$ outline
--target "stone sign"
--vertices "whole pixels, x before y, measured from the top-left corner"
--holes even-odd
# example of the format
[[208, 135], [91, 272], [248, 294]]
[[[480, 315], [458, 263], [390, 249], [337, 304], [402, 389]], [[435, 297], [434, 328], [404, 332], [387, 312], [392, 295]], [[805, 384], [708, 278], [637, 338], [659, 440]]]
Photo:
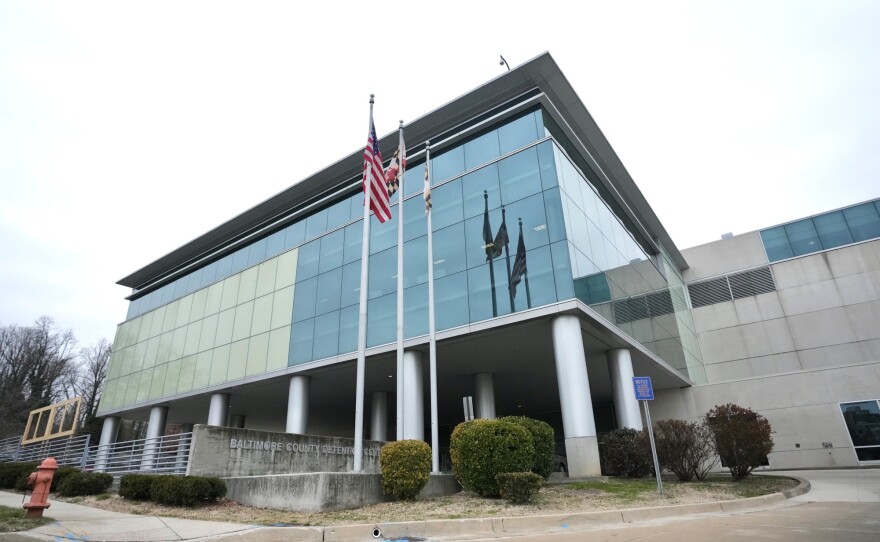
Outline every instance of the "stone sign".
[[[349, 438], [291, 434], [225, 427], [212, 427], [197, 424], [194, 428], [187, 475], [228, 477], [317, 472], [350, 472], [353, 466], [354, 440]], [[364, 441], [363, 452], [363, 470], [368, 473], [379, 473], [379, 451], [384, 442]]]

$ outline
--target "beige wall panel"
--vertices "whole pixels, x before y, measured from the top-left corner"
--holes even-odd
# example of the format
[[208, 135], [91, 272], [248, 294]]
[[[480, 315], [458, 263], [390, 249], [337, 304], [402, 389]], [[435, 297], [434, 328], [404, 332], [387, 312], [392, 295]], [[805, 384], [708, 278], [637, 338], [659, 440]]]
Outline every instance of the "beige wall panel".
[[835, 276], [840, 277], [861, 273], [880, 270], [880, 239], [868, 242], [862, 243], [849, 247], [833, 250], [827, 252], [829, 263], [833, 271]]
[[788, 288], [778, 292], [785, 314], [789, 316], [828, 309], [842, 306], [843, 302], [834, 280], [824, 280], [819, 282]]
[[777, 289], [781, 290], [833, 279], [831, 269], [827, 260], [827, 253], [819, 253], [773, 264], [772, 269]]
[[728, 239], [712, 242], [682, 251], [684, 257], [690, 267], [682, 272], [685, 282], [690, 282], [766, 264], [767, 260], [760, 237], [759, 232], [751, 232]]
[[848, 311], [844, 308], [835, 308], [826, 310], [791, 316], [787, 320], [795, 346], [799, 350], [846, 343], [856, 340], [855, 334], [850, 325]]
[[733, 302], [724, 302], [696, 308], [693, 310], [694, 318], [695, 331], [699, 333], [732, 327], [740, 324]]

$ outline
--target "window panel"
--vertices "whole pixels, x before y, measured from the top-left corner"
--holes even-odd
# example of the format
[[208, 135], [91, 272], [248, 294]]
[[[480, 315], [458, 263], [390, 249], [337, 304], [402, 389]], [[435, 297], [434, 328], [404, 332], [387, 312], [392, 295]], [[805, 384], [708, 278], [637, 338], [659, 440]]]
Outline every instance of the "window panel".
[[250, 334], [251, 336], [260, 334], [269, 331], [271, 322], [273, 297], [271, 294], [256, 299], [254, 303], [254, 310], [252, 318]]
[[537, 146], [539, 166], [542, 185], [545, 190], [558, 186], [558, 176], [556, 168], [556, 159], [554, 155], [553, 141], [546, 141]]
[[340, 327], [338, 345], [338, 353], [343, 354], [353, 352], [357, 349], [357, 343], [359, 320], [359, 307], [355, 305], [341, 309], [340, 314]]
[[544, 192], [543, 196], [544, 200], [544, 205], [547, 221], [548, 238], [551, 243], [562, 240], [566, 238], [565, 222], [562, 205], [562, 196], [559, 188], [554, 188]]
[[342, 276], [340, 290], [341, 294], [340, 299], [340, 306], [345, 307], [359, 303], [361, 261], [356, 261], [344, 266], [342, 270]]
[[355, 261], [360, 260], [362, 253], [363, 221], [350, 224], [344, 228], [344, 234], [343, 263], [347, 264]]
[[186, 291], [187, 281], [185, 277], [176, 280], [173, 282], [174, 290], [174, 298], [178, 298], [186, 295]]
[[285, 228], [285, 240], [284, 249], [290, 249], [300, 245], [305, 241], [306, 235], [306, 224], [303, 219]]
[[287, 326], [291, 323], [293, 306], [293, 286], [275, 292], [272, 305], [271, 329]]
[[301, 281], [314, 277], [318, 272], [320, 249], [320, 241], [313, 241], [300, 247], [298, 251], [297, 263], [296, 280]]
[[159, 343], [156, 360], [156, 365], [164, 363], [170, 360], [171, 346], [173, 338], [173, 332], [166, 332], [159, 336]]
[[308, 319], [300, 322], [296, 322], [292, 325], [290, 341], [289, 365], [295, 365], [311, 361], [314, 330], [314, 319]]
[[445, 277], [435, 279], [435, 322], [437, 330], [449, 329], [468, 323], [469, 313], [469, 302], [468, 295], [467, 274], [465, 271]]
[[499, 162], [499, 170], [502, 201], [506, 203], [513, 202], [528, 196], [541, 192], [542, 188], [536, 148], [532, 147], [507, 158]]
[[500, 156], [498, 133], [495, 129], [464, 144], [465, 169], [468, 170], [494, 159]]
[[511, 306], [507, 288], [508, 284], [504, 257], [496, 258], [491, 264], [485, 264], [468, 271], [468, 293], [470, 313], [470, 322], [476, 322], [511, 313]]
[[179, 359], [183, 356], [187, 327], [181, 327], [174, 330], [172, 337], [170, 356], [171, 361]]
[[343, 263], [343, 259], [344, 239], [345, 231], [340, 229], [321, 238], [320, 242], [319, 273], [323, 273], [329, 270], [339, 268]]
[[233, 342], [230, 346], [229, 360], [226, 380], [231, 381], [240, 379], [245, 376], [249, 344], [249, 339], [245, 339], [237, 342]]
[[145, 369], [155, 366], [158, 350], [159, 342], [160, 338], [158, 336], [152, 338], [147, 341], [146, 345], [146, 350], [143, 365]]
[[227, 255], [217, 261], [217, 268], [216, 272], [215, 279], [216, 280], [224, 279], [232, 274], [233, 255]]
[[[425, 213], [424, 199], [421, 197], [408, 199], [404, 203], [404, 242], [426, 235], [427, 231], [427, 221]], [[436, 230], [436, 224], [434, 226]]]
[[467, 260], [465, 246], [465, 223], [459, 223], [435, 232], [433, 236], [433, 255], [434, 275], [435, 279], [454, 274], [465, 269], [467, 265]]
[[248, 248], [248, 267], [253, 266], [262, 261], [266, 258], [267, 242], [266, 238], [253, 242]]
[[222, 297], [223, 287], [223, 282], [218, 282], [207, 288], [207, 292], [204, 312], [205, 316], [209, 316], [219, 312]]
[[266, 371], [269, 372], [279, 370], [287, 367], [290, 339], [290, 326], [286, 326], [271, 331], [269, 337], [269, 342]]
[[152, 372], [151, 384], [150, 385], [149, 399], [155, 399], [163, 396], [164, 390], [164, 386], [167, 374], [168, 364], [163, 364], [156, 367]]
[[554, 280], [557, 290], [557, 300], [563, 300], [570, 299], [575, 297], [573, 274], [570, 265], [569, 248], [569, 243], [565, 241], [562, 241], [551, 244], [551, 252], [554, 270]]
[[198, 351], [201, 352], [211, 349], [215, 346], [216, 336], [219, 318], [219, 315], [215, 314], [215, 315], [210, 316], [201, 321], [200, 337], [198, 347]]
[[428, 287], [427, 282], [404, 290], [404, 336], [408, 338], [424, 335], [428, 333]]
[[818, 234], [823, 248], [828, 249], [852, 243], [854, 241], [842, 212], [839, 211], [812, 218], [813, 222]]
[[821, 250], [819, 238], [812, 221], [808, 219], [783, 226], [788, 239], [794, 256], [809, 254]]
[[[466, 219], [464, 232], [465, 236], [464, 243], [458, 239], [450, 242], [458, 249], [454, 252], [460, 252], [463, 244], [466, 248], [466, 264], [469, 269], [485, 263], [487, 258], [487, 250], [484, 232], [486, 228], [486, 215]], [[488, 212], [488, 227], [493, 243], [498, 233], [502, 220], [501, 209], [495, 209]], [[437, 250], [437, 236], [435, 235], [434, 242], [435, 252], [434, 261], [438, 261]], [[454, 250], [451, 244], [445, 248], [449, 250]], [[510, 229], [508, 224], [508, 236], [510, 236]], [[456, 268], [453, 272], [460, 270]]]
[[459, 146], [443, 152], [437, 155], [432, 154], [431, 159], [431, 175], [432, 183], [438, 183], [460, 174], [464, 171], [464, 156], [463, 147]]
[[786, 234], [784, 226], [779, 226], [771, 229], [761, 231], [760, 233], [769, 261], [772, 262], [792, 257], [793, 253]]
[[338, 310], [340, 306], [340, 302], [341, 284], [343, 272], [342, 268], [338, 268], [318, 276], [315, 314], [319, 315]]
[[393, 247], [382, 252], [372, 255], [369, 260], [369, 272], [368, 279], [369, 281], [368, 294], [369, 299], [376, 298], [396, 291], [397, 257], [397, 250]]
[[138, 375], [140, 375], [137, 388], [136, 402], [140, 403], [147, 400], [149, 397], [150, 386], [152, 378], [152, 371], [143, 371]]
[[311, 239], [326, 232], [327, 228], [327, 210], [323, 209], [314, 213], [306, 218], [306, 224], [305, 239]]
[[192, 304], [192, 295], [189, 295], [179, 300], [176, 323], [175, 324], [175, 328], [187, 325], [190, 321], [190, 315]]
[[253, 300], [255, 296], [258, 274], [258, 267], [251, 267], [242, 273], [239, 286], [239, 290], [237, 298], [237, 304], [241, 304]]
[[327, 210], [327, 230], [332, 230], [346, 223], [350, 220], [350, 201], [347, 196], [345, 199], [334, 204]]
[[145, 341], [149, 337], [149, 333], [151, 328], [154, 314], [151, 312], [144, 315], [140, 318], [141, 322], [139, 328], [137, 336], [137, 342]]
[[502, 155], [522, 147], [536, 140], [538, 137], [534, 114], [530, 113], [498, 128], [498, 132], [500, 147], [500, 152]]
[[197, 355], [196, 360], [195, 369], [192, 386], [193, 389], [200, 389], [205, 387], [209, 384], [211, 368], [211, 363], [213, 355], [211, 350], [201, 352]]
[[880, 433], [877, 429], [880, 425], [880, 406], [876, 400], [866, 401], [848, 403], [844, 403], [840, 405], [843, 416], [854, 446], [880, 446]]
[[192, 295], [192, 303], [189, 321], [195, 321], [204, 318], [207, 299], [207, 289], [203, 289], [196, 292]]
[[367, 346], [371, 347], [396, 341], [396, 294], [391, 294], [380, 297], [368, 301], [367, 313], [368, 317], [367, 332]]
[[294, 292], [293, 315], [293, 322], [297, 322], [308, 319], [313, 318], [315, 314], [315, 306], [317, 291], [317, 278], [313, 278], [296, 284]]
[[195, 371], [196, 359], [196, 355], [191, 355], [182, 359], [181, 362], [180, 371], [176, 393], [182, 393], [191, 390]]
[[861, 241], [880, 237], [880, 216], [872, 203], [867, 203], [843, 210], [847, 223], [855, 241]]
[[268, 236], [267, 240], [266, 257], [273, 257], [278, 255], [284, 251], [285, 232], [284, 230], [280, 230]]
[[[414, 194], [422, 192], [424, 181], [424, 170], [425, 168], [424, 161], [416, 163], [409, 164], [404, 174], [404, 198]], [[362, 216], [362, 196], [358, 201], [358, 208], [361, 213], [357, 216]]]
[[427, 235], [414, 240], [404, 243], [404, 288], [427, 282]]
[[225, 345], [232, 341], [232, 336], [236, 309], [232, 308], [219, 313], [215, 341], [215, 346]]
[[223, 290], [221, 300], [220, 310], [225, 310], [234, 307], [237, 303], [241, 275], [237, 274], [229, 277], [223, 281]]
[[247, 267], [249, 247], [244, 247], [237, 250], [232, 256], [232, 260], [231, 273], [238, 273], [242, 271]]
[[235, 307], [235, 319], [233, 327], [232, 341], [237, 341], [249, 337], [250, 333], [254, 304], [255, 302], [251, 301]]
[[186, 338], [183, 351], [183, 356], [189, 356], [198, 352], [202, 323], [199, 321], [186, 326]]
[[278, 264], [278, 259], [274, 258], [263, 263], [258, 267], [258, 274], [256, 292], [256, 297], [261, 297], [267, 294], [271, 293], [275, 290], [276, 276]]
[[181, 360], [170, 361], [167, 365], [166, 377], [162, 393], [162, 397], [168, 397], [177, 394], [177, 387], [180, 376]]
[[335, 356], [338, 352], [339, 320], [339, 311], [334, 311], [329, 313], [321, 315], [315, 318], [315, 324], [312, 359], [320, 359]]
[[228, 366], [231, 347], [228, 343], [213, 350], [210, 375], [209, 384], [213, 386], [225, 382], [228, 370]]
[[298, 250], [295, 249], [287, 252], [278, 257], [278, 266], [276, 274], [276, 280], [275, 289], [278, 290], [291, 285], [295, 282], [298, 263]]
[[268, 352], [269, 336], [268, 332], [253, 337], [250, 339], [246, 369], [246, 376], [251, 376], [261, 374], [266, 372], [266, 368]]
[[496, 162], [467, 175], [462, 178], [462, 188], [464, 212], [464, 219], [484, 214], [487, 205], [490, 210], [500, 207], [501, 201], [498, 165]]
[[370, 243], [369, 250], [371, 255], [395, 246], [397, 241], [398, 220], [397, 215], [396, 208], [392, 208], [392, 218], [384, 223], [379, 223], [375, 215], [371, 215], [370, 232]]
[[[463, 220], [462, 193], [462, 178], [432, 189], [432, 225], [434, 232]], [[424, 210], [424, 201], [422, 198], [422, 210], [416, 215], [422, 220], [426, 222]]]

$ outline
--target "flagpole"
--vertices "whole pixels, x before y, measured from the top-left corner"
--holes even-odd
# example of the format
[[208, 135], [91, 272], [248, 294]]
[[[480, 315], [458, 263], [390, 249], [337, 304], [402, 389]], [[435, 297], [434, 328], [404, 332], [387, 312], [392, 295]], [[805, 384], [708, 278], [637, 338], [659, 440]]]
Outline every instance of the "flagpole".
[[[353, 460], [353, 472], [363, 472], [363, 418], [366, 340], [367, 316], [368, 261], [369, 251], [370, 221], [370, 204], [372, 196], [372, 180], [364, 178], [364, 192], [365, 196], [364, 205], [361, 270], [361, 277], [359, 303], [358, 353], [356, 370], [355, 425]], [[370, 94], [370, 118], [368, 128], [368, 135], [373, 131], [373, 117], [374, 95]]]
[[[403, 370], [404, 364], [403, 360], [404, 354], [404, 315], [403, 248], [404, 236], [403, 232], [404, 222], [403, 206], [404, 188], [404, 163], [405, 157], [398, 155], [399, 164], [398, 213], [398, 241], [397, 264], [397, 360], [396, 376], [397, 380], [396, 393], [396, 440], [402, 440], [404, 419], [403, 408], [404, 385]], [[399, 142], [398, 153], [404, 148], [403, 137], [403, 120], [400, 120], [399, 131]]]
[[[507, 241], [505, 244], [506, 266], [508, 281], [508, 290], [511, 312], [516, 312], [513, 291], [510, 283], [511, 273], [509, 253], [509, 234]], [[502, 225], [504, 228], [506, 234], [506, 210], [504, 206], [502, 206]]]
[[[432, 212], [426, 207], [427, 216], [428, 252], [428, 301], [429, 347], [430, 391], [431, 415], [432, 473], [440, 474], [439, 459], [439, 439], [438, 416], [436, 345], [436, 337], [434, 303], [433, 257]], [[430, 164], [430, 142], [426, 141], [425, 145], [426, 151], [426, 172]], [[429, 183], [426, 189], [431, 187]]]

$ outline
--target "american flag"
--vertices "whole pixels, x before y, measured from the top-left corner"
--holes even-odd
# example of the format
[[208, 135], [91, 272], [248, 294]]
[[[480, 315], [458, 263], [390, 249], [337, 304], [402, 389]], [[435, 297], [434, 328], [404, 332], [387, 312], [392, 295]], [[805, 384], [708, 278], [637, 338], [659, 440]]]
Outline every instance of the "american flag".
[[366, 195], [369, 185], [370, 203], [370, 210], [374, 212], [379, 222], [383, 223], [391, 218], [389, 196], [382, 164], [382, 160], [372, 116], [370, 120], [370, 128], [364, 154], [363, 188]]

